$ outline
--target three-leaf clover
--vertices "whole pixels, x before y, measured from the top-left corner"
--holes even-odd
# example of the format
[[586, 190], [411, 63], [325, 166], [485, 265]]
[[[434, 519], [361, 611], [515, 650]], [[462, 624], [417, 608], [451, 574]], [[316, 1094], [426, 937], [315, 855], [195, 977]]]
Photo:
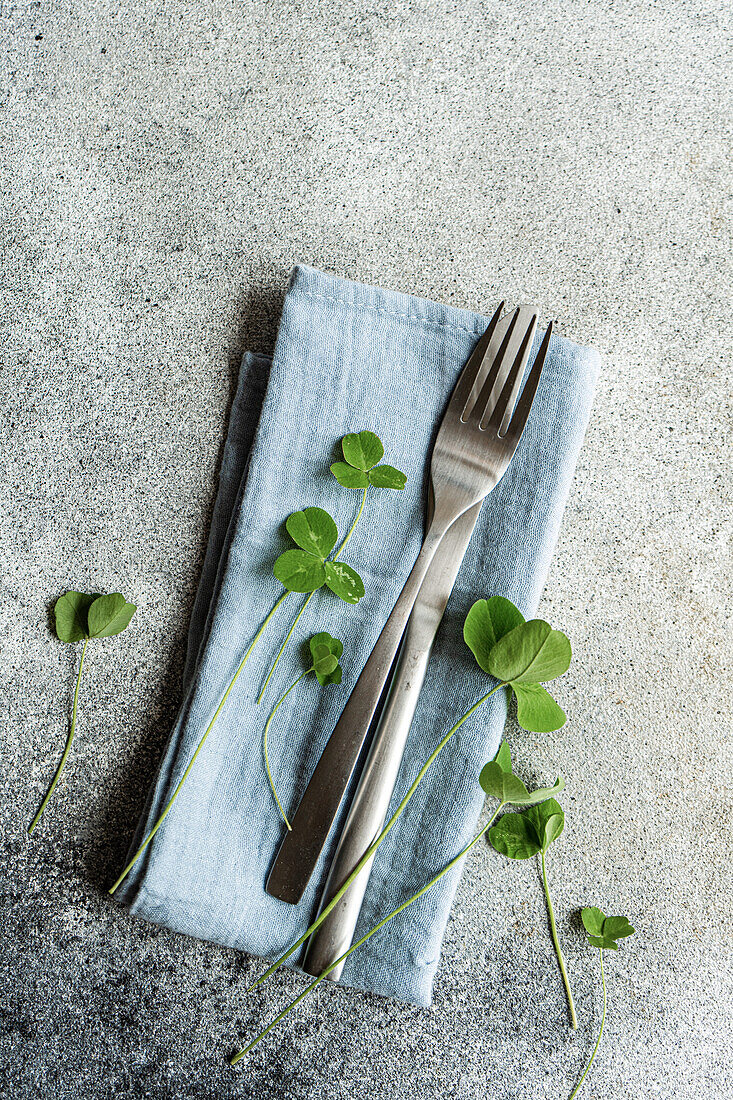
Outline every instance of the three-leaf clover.
[[598, 907], [586, 907], [581, 910], [581, 919], [588, 935], [587, 939], [590, 944], [602, 950], [608, 949], [617, 950], [618, 946], [617, 940], [632, 935], [635, 931], [625, 916], [613, 916], [607, 917]]
[[313, 592], [325, 585], [345, 602], [355, 605], [364, 594], [364, 585], [358, 574], [349, 566], [339, 561], [327, 560], [337, 541], [338, 533], [335, 521], [325, 510], [317, 507], [309, 507], [292, 513], [286, 520], [286, 529], [298, 548], [287, 550], [278, 557], [273, 568], [274, 575], [288, 591], [302, 593]]
[[594, 1048], [579, 1080], [568, 1100], [573, 1100], [577, 1096], [594, 1061], [600, 1045], [605, 1023], [607, 1008], [607, 994], [603, 956], [604, 950], [617, 950], [618, 946], [617, 941], [633, 934], [635, 930], [625, 916], [607, 916], [598, 908], [593, 906], [581, 909], [581, 918], [587, 933], [588, 942], [599, 949], [600, 969], [602, 986], [603, 1004], [599, 1033]]
[[551, 732], [561, 728], [567, 717], [542, 684], [563, 675], [570, 665], [572, 653], [570, 643], [565, 634], [539, 619], [526, 621], [519, 610], [507, 598], [495, 596], [487, 600], [479, 600], [471, 607], [464, 625], [464, 638], [482, 670], [508, 685], [517, 699], [517, 723], [526, 730], [536, 732]]
[[28, 828], [29, 835], [34, 831], [54, 791], [66, 764], [75, 734], [79, 691], [87, 646], [90, 640], [110, 637], [121, 633], [128, 625], [136, 610], [135, 606], [118, 593], [103, 595], [97, 593], [87, 594], [70, 590], [58, 599], [54, 608], [56, 634], [60, 641], [73, 644], [83, 640], [83, 644], [75, 686], [70, 727], [62, 757], [49, 788], [36, 814]]
[[404, 490], [407, 479], [406, 475], [389, 464], [379, 464], [384, 454], [383, 445], [376, 434], [366, 429], [356, 433], [348, 434], [342, 438], [342, 451], [345, 461], [332, 464], [330, 468], [337, 481], [344, 487], [365, 489], [370, 485], [377, 488], [387, 488], [397, 490]]
[[[550, 846], [563, 832], [565, 821], [564, 811], [554, 797], [547, 797], [538, 804], [524, 803], [528, 808], [520, 812], [510, 812], [503, 815], [488, 831], [489, 842], [495, 850], [514, 860], [524, 860], [540, 854], [543, 884], [552, 939], [567, 997], [572, 1027], [577, 1028], [577, 1019], [571, 990], [557, 932], [554, 910], [549, 890], [546, 867], [546, 854]], [[498, 785], [498, 778], [492, 773], [494, 788]], [[511, 781], [521, 782], [511, 775]], [[521, 804], [515, 799], [511, 799], [516, 804]]]
[[291, 691], [309, 674], [314, 673], [320, 685], [340, 684], [342, 680], [342, 670], [339, 660], [343, 652], [343, 643], [326, 632], [320, 632], [311, 637], [308, 644], [310, 659], [309, 667], [296, 678], [277, 701], [265, 725], [263, 736], [263, 753], [268, 781], [277, 806], [289, 831], [291, 826], [277, 793], [270, 766], [268, 748], [268, 736], [271, 725], [277, 711]]

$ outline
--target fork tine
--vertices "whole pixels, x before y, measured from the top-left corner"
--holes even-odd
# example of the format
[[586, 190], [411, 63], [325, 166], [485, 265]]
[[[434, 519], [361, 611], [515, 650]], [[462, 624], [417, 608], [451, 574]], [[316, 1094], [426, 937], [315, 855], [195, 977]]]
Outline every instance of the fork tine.
[[503, 300], [492, 317], [487, 328], [478, 341], [455, 386], [446, 411], [461, 417], [478, 376], [484, 363], [487, 351], [505, 305]]
[[499, 377], [503, 373], [505, 379], [507, 372], [503, 370], [507, 351], [511, 342], [521, 309], [517, 307], [512, 314], [509, 324], [499, 347], [496, 353], [487, 376], [479, 393], [469, 413], [464, 412], [462, 418], [465, 422], [471, 419], [479, 422], [484, 418], [489, 400]]
[[541, 344], [520, 398], [507, 430], [506, 435], [511, 437], [511, 441], [516, 444], [524, 430], [537, 389], [552, 335], [553, 324], [552, 320], [548, 325]]
[[511, 416], [521, 383], [528, 356], [532, 344], [538, 315], [534, 314], [526, 330], [520, 346], [502, 389], [487, 420], [489, 409], [485, 410], [482, 418], [481, 427], [499, 434], [504, 422], [505, 414]]

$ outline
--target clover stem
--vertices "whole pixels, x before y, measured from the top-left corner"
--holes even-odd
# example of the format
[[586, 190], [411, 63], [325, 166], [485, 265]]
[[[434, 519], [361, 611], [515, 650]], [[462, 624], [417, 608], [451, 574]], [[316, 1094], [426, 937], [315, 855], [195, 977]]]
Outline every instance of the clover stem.
[[[303, 605], [294, 620], [269, 670], [257, 700], [258, 705], [262, 702], [265, 692], [286, 647], [301, 616], [315, 593], [317, 589], [308, 595]], [[366, 499], [368, 486], [364, 488], [360, 505], [355, 518], [343, 541], [331, 560], [336, 562], [352, 535], [362, 514]]]
[[257, 705], [261, 703], [270, 680], [275, 671], [283, 652], [287, 645], [300, 618], [306, 609], [315, 592], [311, 592], [305, 601], [294, 619], [286, 636], [270, 669], [265, 680], [260, 693], [257, 699]]
[[89, 637], [86, 637], [83, 644], [73, 698], [72, 717], [66, 744], [61, 759], [49, 788], [34, 818], [28, 828], [28, 836], [32, 834], [53, 794], [55, 788], [64, 769], [72, 744], [75, 734], [77, 715], [78, 697], [84, 662]]
[[129, 873], [165, 820], [209, 735], [254, 647], [275, 613], [291, 592], [286, 591], [277, 601], [266, 617], [244, 655], [226, 689], [182, 776], [158, 819], [118, 878], [108, 892], [112, 896]]
[[358, 523], [364, 509], [369, 485], [364, 488], [359, 508], [355, 518], [349, 530], [343, 540], [338, 550], [331, 560], [336, 561], [345, 548], [351, 537]]
[[396, 823], [415, 792], [426, 772], [460, 727], [487, 699], [507, 683], [501, 682], [474, 703], [445, 735], [420, 769], [392, 816], [372, 843], [366, 850], [352, 871], [332, 898], [298, 940], [291, 945], [245, 992], [249, 993], [274, 973], [310, 936], [323, 922], [340, 900]]
[[476, 836], [455, 856], [447, 864], [433, 879], [408, 899], [388, 914], [366, 934], [354, 943], [299, 995], [294, 999], [257, 1035], [255, 1039], [230, 1059], [230, 1065], [234, 1066], [248, 1053], [287, 1015], [308, 995], [338, 966], [354, 951], [361, 946], [373, 935], [400, 913], [429, 890], [463, 858], [485, 834], [507, 803], [502, 802]]
[[286, 690], [280, 697], [276, 703], [268, 719], [264, 729], [263, 740], [263, 751], [266, 770], [268, 779], [272, 793], [288, 830], [292, 831], [289, 821], [278, 796], [272, 776], [270, 766], [268, 752], [268, 734], [270, 726], [278, 709], [288, 695], [304, 677], [314, 670], [313, 666], [300, 675]]
[[590, 1069], [593, 1063], [600, 1045], [605, 1022], [607, 1005], [607, 993], [605, 979], [603, 960], [603, 949], [599, 949], [601, 977], [603, 993], [603, 1005], [601, 1021], [599, 1033], [593, 1051], [580, 1079], [570, 1095], [569, 1100], [573, 1100], [577, 1096]]
[[547, 905], [552, 938], [567, 997], [572, 1029], [577, 1029], [577, 1017], [573, 997], [557, 932], [554, 910], [550, 894], [546, 871], [545, 852], [541, 851], [541, 862], [543, 885]]

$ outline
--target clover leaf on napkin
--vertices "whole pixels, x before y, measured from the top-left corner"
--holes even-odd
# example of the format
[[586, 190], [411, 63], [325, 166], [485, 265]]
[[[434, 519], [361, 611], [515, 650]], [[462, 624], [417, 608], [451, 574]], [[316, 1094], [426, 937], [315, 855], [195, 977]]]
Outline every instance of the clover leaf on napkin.
[[326, 560], [336, 544], [338, 533], [335, 521], [326, 511], [318, 507], [309, 507], [293, 513], [286, 519], [286, 529], [298, 548], [285, 551], [276, 560], [273, 569], [274, 575], [289, 592], [306, 593], [313, 592], [325, 585], [346, 603], [356, 604], [364, 594], [364, 585], [357, 572], [344, 563]]
[[347, 488], [366, 488], [370, 485], [377, 488], [387, 488], [395, 490], [404, 490], [407, 479], [405, 474], [388, 464], [377, 465], [384, 455], [384, 448], [377, 434], [367, 430], [363, 430], [357, 433], [348, 434], [342, 438], [342, 450], [345, 461], [332, 464], [330, 468], [338, 483]]
[[342, 670], [339, 660], [343, 652], [343, 643], [326, 632], [320, 632], [311, 637], [308, 644], [311, 662], [307, 668], [290, 684], [277, 701], [264, 727], [263, 740], [263, 754], [268, 781], [274, 798], [286, 826], [290, 832], [291, 826], [277, 792], [269, 761], [268, 738], [270, 727], [278, 709], [293, 689], [310, 673], [314, 673], [320, 685], [340, 684], [342, 680]]

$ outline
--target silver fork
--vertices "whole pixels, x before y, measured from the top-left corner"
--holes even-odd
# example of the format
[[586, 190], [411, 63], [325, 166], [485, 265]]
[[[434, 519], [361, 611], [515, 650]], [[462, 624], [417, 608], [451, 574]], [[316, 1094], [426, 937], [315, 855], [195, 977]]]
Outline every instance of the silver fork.
[[482, 384], [479, 382], [493, 335], [504, 307], [502, 302], [459, 377], [440, 425], [431, 460], [431, 484], [434, 508], [422, 548], [312, 775], [271, 870], [266, 888], [271, 895], [294, 904], [300, 900], [320, 855], [353, 772], [425, 575], [443, 538], [454, 521], [485, 498], [502, 477], [518, 445], [535, 394], [549, 344], [552, 326], [548, 329], [518, 401], [523, 372], [535, 332], [537, 317], [533, 314], [508, 373], [503, 362], [520, 312], [516, 310]]

